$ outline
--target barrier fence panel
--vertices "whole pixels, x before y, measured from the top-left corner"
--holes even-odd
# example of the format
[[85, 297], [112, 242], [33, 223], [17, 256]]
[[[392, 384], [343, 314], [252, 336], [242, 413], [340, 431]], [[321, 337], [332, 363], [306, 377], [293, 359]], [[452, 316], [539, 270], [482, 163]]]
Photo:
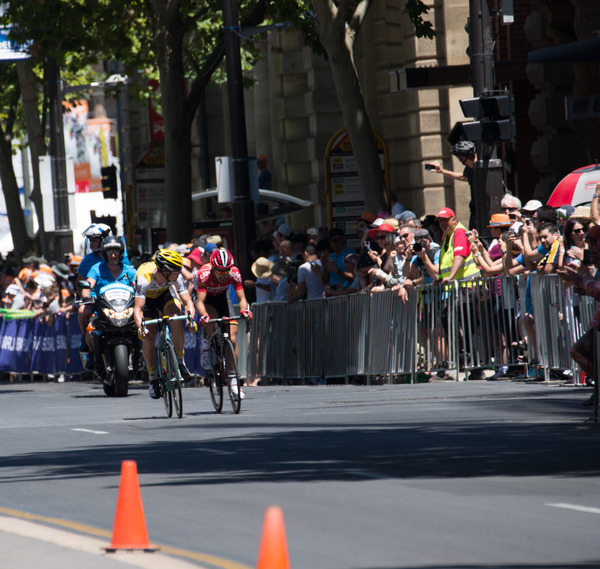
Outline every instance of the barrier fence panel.
[[304, 302], [305, 338], [309, 338], [313, 341], [307, 341], [303, 338], [303, 353], [304, 377], [313, 379], [324, 380], [326, 362], [329, 355], [329, 349], [327, 332], [328, 330], [328, 315], [327, 304], [317, 300], [310, 300]]
[[[369, 294], [359, 294], [293, 303], [270, 302], [253, 305], [254, 320], [249, 335], [241, 323], [238, 333], [240, 375], [251, 378], [316, 380], [360, 376], [385, 376], [391, 381], [395, 375], [409, 374], [414, 382], [416, 371], [467, 370], [478, 367], [496, 368], [500, 365], [527, 365], [514, 345], [521, 339], [520, 319], [524, 318], [526, 301], [530, 298], [536, 332], [535, 351], [530, 344], [527, 354], [530, 360], [535, 352], [548, 380], [551, 369], [572, 369], [578, 382], [579, 371], [570, 357], [570, 346], [590, 327], [596, 301], [586, 296], [579, 298], [570, 287], [565, 289], [559, 275], [530, 275], [529, 279], [506, 276], [472, 280], [469, 285], [453, 282], [442, 287], [436, 284], [417, 287], [409, 292], [409, 302], [403, 303], [392, 290]], [[79, 355], [80, 332], [76, 317], [59, 316], [51, 326], [37, 319], [0, 319], [0, 371], [13, 373], [76, 374], [83, 372]], [[200, 372], [200, 336], [186, 333], [186, 362], [192, 374]]]
[[401, 302], [393, 301], [392, 306], [390, 332], [390, 372], [393, 374], [411, 374], [411, 381], [414, 381], [417, 328], [417, 293], [410, 295], [407, 302]]
[[393, 314], [393, 307], [395, 302], [399, 302], [395, 294], [388, 290], [370, 296], [369, 319], [369, 331], [365, 339], [368, 352], [368, 371], [369, 375], [385, 375], [389, 374], [391, 367], [391, 352], [390, 348], [394, 321]]
[[356, 337], [356, 328], [352, 328], [348, 305], [349, 299], [346, 295], [323, 300], [327, 308], [327, 327], [328, 351], [325, 363], [324, 378], [346, 378], [351, 367], [350, 350], [364, 350], [364, 339]]

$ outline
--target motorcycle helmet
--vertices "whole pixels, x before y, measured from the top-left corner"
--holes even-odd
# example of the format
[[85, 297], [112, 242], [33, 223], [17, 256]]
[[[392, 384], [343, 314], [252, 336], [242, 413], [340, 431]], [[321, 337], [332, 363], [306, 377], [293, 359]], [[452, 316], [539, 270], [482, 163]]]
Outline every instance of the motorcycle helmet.
[[163, 271], [180, 272], [183, 266], [183, 260], [180, 254], [174, 251], [165, 249], [161, 249], [156, 254], [155, 259], [155, 263], [159, 270]]
[[83, 231], [82, 236], [88, 238], [102, 238], [102, 239], [110, 235], [111, 231], [110, 227], [108, 225], [100, 223], [93, 223], [87, 228]]
[[100, 246], [101, 252], [102, 257], [104, 261], [108, 261], [108, 257], [107, 252], [110, 249], [119, 249], [119, 261], [122, 262], [124, 258], [124, 249], [125, 249], [123, 241], [119, 238], [114, 236], [109, 236], [104, 238]]
[[475, 156], [475, 144], [470, 141], [460, 141], [454, 145], [451, 150], [451, 154], [455, 156], [463, 157], [467, 158], [471, 158]]
[[[101, 223], [93, 223], [87, 228], [83, 231], [82, 236], [86, 238], [89, 245], [90, 240], [99, 239], [103, 239], [109, 235], [110, 235], [111, 230], [109, 226]], [[95, 252], [99, 250], [99, 249], [91, 249]]]
[[222, 271], [226, 271], [230, 269], [234, 264], [234, 260], [232, 254], [226, 249], [222, 248], [214, 250], [210, 257], [210, 265], [217, 270]]

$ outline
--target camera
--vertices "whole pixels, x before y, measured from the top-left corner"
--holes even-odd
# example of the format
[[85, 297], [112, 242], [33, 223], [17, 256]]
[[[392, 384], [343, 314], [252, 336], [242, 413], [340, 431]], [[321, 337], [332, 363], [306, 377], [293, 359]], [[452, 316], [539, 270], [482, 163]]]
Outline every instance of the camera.
[[435, 170], [435, 166], [432, 164], [425, 164], [424, 166], [425, 170], [429, 170], [430, 171]]
[[413, 252], [417, 253], [423, 251], [423, 244], [419, 242], [415, 242], [412, 248]]

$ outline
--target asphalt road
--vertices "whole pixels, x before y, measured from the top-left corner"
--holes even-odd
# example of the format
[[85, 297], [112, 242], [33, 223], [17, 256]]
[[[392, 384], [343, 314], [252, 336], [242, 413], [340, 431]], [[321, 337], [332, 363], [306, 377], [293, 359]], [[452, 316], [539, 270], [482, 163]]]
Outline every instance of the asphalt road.
[[184, 419], [167, 419], [161, 403], [149, 399], [145, 390], [133, 388], [127, 399], [108, 399], [97, 384], [5, 384], [0, 386], [0, 507], [67, 521], [83, 531], [82, 524], [110, 532], [113, 522], [122, 460], [136, 460], [150, 541], [190, 553], [190, 558], [207, 566], [230, 568], [255, 567], [265, 509], [272, 504], [282, 507], [292, 569], [432, 569], [600, 567], [597, 527], [600, 522], [600, 427], [591, 421], [592, 412], [581, 405], [589, 390], [570, 386], [486, 381], [479, 382], [360, 387], [249, 387], [239, 417], [226, 408], [222, 415], [214, 414], [207, 389], [184, 389]]

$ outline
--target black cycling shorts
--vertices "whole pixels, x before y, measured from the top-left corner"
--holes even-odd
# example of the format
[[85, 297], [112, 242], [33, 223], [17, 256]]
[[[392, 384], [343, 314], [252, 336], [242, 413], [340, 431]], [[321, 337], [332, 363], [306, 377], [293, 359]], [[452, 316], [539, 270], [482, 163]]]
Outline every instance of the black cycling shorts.
[[231, 313], [227, 295], [228, 293], [224, 292], [217, 295], [206, 295], [204, 302], [205, 306], [213, 306], [216, 310], [219, 318], [235, 316]]
[[164, 315], [165, 306], [171, 301], [176, 303], [181, 309], [181, 304], [179, 300], [173, 297], [169, 289], [168, 289], [155, 298], [150, 298], [146, 297], [145, 303], [143, 311], [144, 318], [149, 319], [157, 318], [162, 315]]

